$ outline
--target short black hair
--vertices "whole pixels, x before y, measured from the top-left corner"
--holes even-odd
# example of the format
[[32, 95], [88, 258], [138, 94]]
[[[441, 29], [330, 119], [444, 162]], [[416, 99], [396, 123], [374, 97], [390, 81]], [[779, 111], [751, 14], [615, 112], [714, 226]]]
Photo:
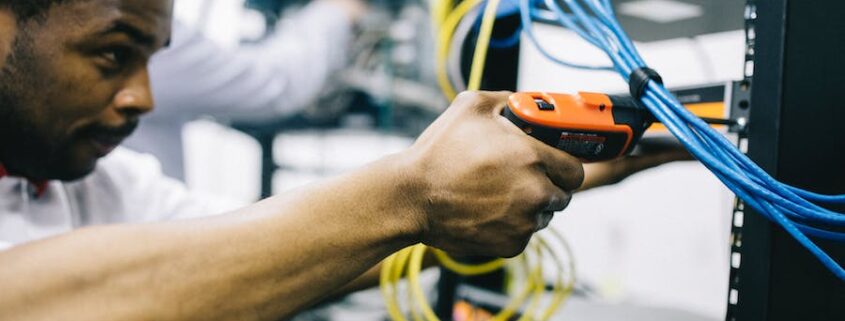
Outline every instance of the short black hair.
[[10, 0], [4, 4], [0, 4], [0, 7], [4, 5], [12, 10], [12, 11], [19, 20], [26, 20], [44, 14], [51, 6], [62, 3], [68, 0]]

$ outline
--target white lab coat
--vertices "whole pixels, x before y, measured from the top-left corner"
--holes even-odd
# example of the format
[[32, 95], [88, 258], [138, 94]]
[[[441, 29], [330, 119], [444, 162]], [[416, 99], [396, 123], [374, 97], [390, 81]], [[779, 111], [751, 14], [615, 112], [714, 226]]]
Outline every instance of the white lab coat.
[[125, 146], [154, 155], [161, 161], [164, 173], [177, 178], [184, 178], [181, 129], [184, 124], [203, 115], [209, 115], [221, 119], [243, 121], [272, 119], [295, 113], [317, 97], [332, 74], [344, 65], [351, 36], [351, 21], [342, 8], [328, 2], [314, 2], [305, 7], [298, 15], [281, 23], [276, 33], [260, 43], [232, 48], [226, 48], [206, 38], [202, 33], [176, 21], [174, 25], [171, 47], [154, 56], [150, 64], [150, 76], [157, 110], [143, 119], [137, 132], [126, 142]]
[[218, 214], [237, 208], [245, 204], [217, 197], [207, 197], [187, 190], [183, 183], [162, 174], [159, 164], [153, 156], [141, 154], [119, 147], [110, 155], [100, 160], [94, 172], [81, 180], [68, 183], [53, 180], [38, 198], [32, 192], [31, 184], [25, 179], [7, 176], [0, 178], [0, 250], [19, 244], [69, 232], [80, 227], [105, 224], [153, 222], [158, 221], [193, 218]]

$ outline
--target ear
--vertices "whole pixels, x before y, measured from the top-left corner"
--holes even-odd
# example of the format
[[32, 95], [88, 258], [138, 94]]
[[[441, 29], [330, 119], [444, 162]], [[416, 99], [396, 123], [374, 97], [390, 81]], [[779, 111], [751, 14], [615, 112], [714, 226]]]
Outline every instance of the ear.
[[5, 7], [0, 7], [0, 69], [4, 66], [7, 57], [10, 53], [17, 31], [17, 22], [16, 17], [10, 9]]

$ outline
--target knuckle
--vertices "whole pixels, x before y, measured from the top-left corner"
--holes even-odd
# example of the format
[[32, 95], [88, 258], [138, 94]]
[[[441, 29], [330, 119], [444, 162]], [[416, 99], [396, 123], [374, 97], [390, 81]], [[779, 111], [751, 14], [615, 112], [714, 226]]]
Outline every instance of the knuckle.
[[[540, 209], [544, 208], [549, 205], [549, 202], [551, 198], [550, 194], [545, 187], [546, 183], [541, 180], [534, 184], [531, 190], [531, 194], [530, 198], [531, 204], [535, 209]], [[548, 179], [542, 178], [546, 181]]]
[[484, 99], [481, 92], [475, 91], [465, 91], [458, 94], [454, 100], [456, 104], [476, 105], [482, 103]]
[[526, 162], [529, 166], [536, 167], [544, 167], [543, 160], [539, 151], [533, 148], [527, 147], [523, 147], [521, 151], [519, 151], [521, 156]]

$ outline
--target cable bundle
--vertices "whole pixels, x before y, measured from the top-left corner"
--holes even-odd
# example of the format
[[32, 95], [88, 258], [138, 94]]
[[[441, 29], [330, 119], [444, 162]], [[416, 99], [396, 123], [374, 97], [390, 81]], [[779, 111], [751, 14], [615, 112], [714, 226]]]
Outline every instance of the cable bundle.
[[[511, 280], [517, 280], [520, 286], [511, 289], [513, 296], [505, 308], [490, 320], [497, 321], [511, 320], [521, 308], [526, 306], [518, 321], [539, 320], [548, 320], [571, 293], [575, 282], [574, 264], [569, 247], [561, 235], [552, 230], [534, 237], [525, 253], [511, 260], [498, 260], [479, 265], [467, 265], [457, 262], [441, 251], [435, 249], [431, 249], [442, 266], [461, 275], [468, 276], [482, 275], [506, 267]], [[428, 248], [422, 244], [405, 249], [386, 259], [382, 264], [380, 277], [381, 289], [389, 314], [394, 321], [404, 321], [408, 319], [400, 306], [399, 289], [399, 282], [406, 273], [408, 280], [408, 297], [405, 305], [413, 321], [440, 321], [428, 303], [420, 284], [419, 277], [425, 252]], [[547, 304], [542, 304], [546, 286], [543, 275], [543, 265], [545, 257], [550, 257], [556, 266], [556, 276], [552, 291], [553, 295]], [[546, 235], [550, 235], [559, 246], [552, 246], [547, 240]]]
[[[773, 178], [741, 152], [727, 139], [683, 107], [664, 86], [653, 79], [644, 81], [640, 99], [649, 110], [682, 142], [684, 146], [738, 196], [750, 206], [770, 220], [781, 226], [837, 277], [845, 282], [845, 270], [834, 260], [814, 243], [808, 236], [845, 243], [845, 215], [823, 208], [820, 204], [845, 204], [845, 195], [822, 195], [784, 184]], [[562, 0], [572, 14], [567, 14], [555, 0], [545, 0], [545, 4], [555, 16], [559, 24], [575, 32], [582, 38], [605, 52], [614, 64], [614, 68], [626, 82], [632, 82], [631, 76], [648, 69], [634, 46], [617, 21], [609, 0]], [[530, 33], [530, 22], [527, 18], [533, 10], [528, 0], [521, 0], [524, 29], [528, 30], [529, 38], [538, 45]], [[636, 97], [638, 93], [632, 88], [632, 94]]]

